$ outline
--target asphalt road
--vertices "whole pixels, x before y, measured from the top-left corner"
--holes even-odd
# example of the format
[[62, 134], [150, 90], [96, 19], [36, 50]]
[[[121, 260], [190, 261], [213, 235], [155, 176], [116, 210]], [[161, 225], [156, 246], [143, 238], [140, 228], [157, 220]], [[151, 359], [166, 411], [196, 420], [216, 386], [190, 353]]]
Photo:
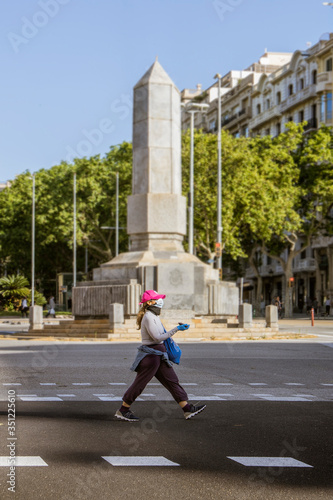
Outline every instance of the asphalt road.
[[113, 416], [125, 387], [134, 378], [129, 368], [135, 354], [136, 344], [111, 344], [2, 341], [0, 347], [0, 458], [8, 456], [8, 410], [7, 401], [8, 391], [15, 392], [16, 426], [15, 454], [19, 457], [30, 457], [30, 466], [16, 466], [15, 493], [7, 491], [8, 465], [0, 466], [0, 497], [31, 500], [46, 499], [56, 500], [79, 499], [207, 499], [330, 499], [333, 494], [332, 410], [333, 390], [332, 357], [332, 343], [263, 342], [184, 344], [181, 364], [176, 370], [192, 401], [199, 399], [206, 402], [207, 409], [192, 420], [186, 422], [180, 409], [169, 397], [168, 393], [153, 381], [132, 408], [141, 420], [136, 423], [118, 422]]

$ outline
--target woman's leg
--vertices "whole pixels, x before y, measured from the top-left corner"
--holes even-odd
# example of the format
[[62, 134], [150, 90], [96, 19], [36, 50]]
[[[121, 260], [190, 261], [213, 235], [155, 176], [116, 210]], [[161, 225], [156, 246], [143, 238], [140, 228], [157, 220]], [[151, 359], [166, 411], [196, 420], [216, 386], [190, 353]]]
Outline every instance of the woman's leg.
[[[149, 382], [155, 375], [158, 370], [161, 363], [161, 357], [156, 355], [148, 355], [139, 363], [137, 374], [135, 379], [131, 386], [128, 388], [123, 397], [123, 406], [129, 407], [135, 400], [143, 391]], [[163, 361], [162, 364], [166, 364]]]
[[188, 396], [186, 392], [183, 388], [179, 383], [179, 380], [176, 373], [172, 367], [167, 367], [166, 363], [162, 362], [155, 375], [157, 379], [171, 394], [177, 403], [179, 403], [181, 407], [185, 406], [187, 403]]

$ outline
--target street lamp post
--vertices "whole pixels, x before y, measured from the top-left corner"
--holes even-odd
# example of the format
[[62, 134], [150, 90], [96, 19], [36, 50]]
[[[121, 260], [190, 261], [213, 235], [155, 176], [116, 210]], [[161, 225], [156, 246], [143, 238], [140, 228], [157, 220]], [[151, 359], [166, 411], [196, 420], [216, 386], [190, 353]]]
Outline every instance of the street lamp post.
[[32, 308], [34, 306], [35, 278], [35, 176], [33, 173], [32, 178], [33, 183], [32, 196], [32, 258], [31, 279], [31, 304]]
[[73, 287], [76, 287], [76, 235], [76, 173], [74, 173], [73, 182], [73, 234]]
[[208, 109], [209, 105], [205, 103], [197, 103], [193, 102], [186, 106], [185, 105], [185, 110], [189, 113], [191, 117], [190, 126], [190, 163], [189, 200], [188, 207], [189, 219], [189, 223], [188, 236], [189, 246], [188, 250], [190, 254], [194, 254], [193, 234], [194, 236], [194, 119], [195, 113], [202, 112]]
[[217, 193], [217, 243], [216, 247], [219, 249], [219, 255], [217, 258], [217, 266], [220, 271], [220, 278], [222, 279], [222, 219], [222, 167], [221, 134], [221, 75], [217, 73], [214, 78], [218, 80], [218, 166]]

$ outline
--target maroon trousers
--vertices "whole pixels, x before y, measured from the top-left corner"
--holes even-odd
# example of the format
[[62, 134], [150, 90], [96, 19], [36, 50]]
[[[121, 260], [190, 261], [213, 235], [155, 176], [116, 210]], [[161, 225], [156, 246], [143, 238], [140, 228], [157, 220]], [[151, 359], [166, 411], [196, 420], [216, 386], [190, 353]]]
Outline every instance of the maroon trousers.
[[[179, 383], [178, 377], [172, 367], [170, 367], [162, 360], [161, 356], [155, 355], [147, 355], [141, 361], [137, 369], [137, 374], [133, 383], [124, 394], [123, 401], [130, 406], [143, 391], [152, 378], [155, 376], [160, 383], [169, 391], [177, 403], [183, 401], [187, 401], [188, 397], [186, 392]], [[156, 350], [167, 352], [163, 343], [149, 346]]]

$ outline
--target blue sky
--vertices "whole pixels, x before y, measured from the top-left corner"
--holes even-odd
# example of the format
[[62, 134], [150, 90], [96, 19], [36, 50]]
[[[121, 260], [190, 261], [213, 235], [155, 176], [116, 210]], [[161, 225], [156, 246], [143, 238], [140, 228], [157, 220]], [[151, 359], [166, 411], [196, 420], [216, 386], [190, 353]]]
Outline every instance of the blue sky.
[[48, 168], [74, 156], [105, 154], [110, 146], [132, 138], [132, 88], [158, 56], [160, 62], [180, 90], [202, 84], [204, 88], [210, 86], [216, 73], [224, 74], [233, 69], [243, 69], [259, 59], [265, 50], [287, 52], [306, 48], [308, 42], [316, 43], [322, 34], [333, 31], [333, 9], [322, 5], [322, 0], [10, 0], [0, 4], [0, 59], [1, 63], [0, 124], [0, 180], [5, 181], [26, 170], [34, 172], [42, 168]]

